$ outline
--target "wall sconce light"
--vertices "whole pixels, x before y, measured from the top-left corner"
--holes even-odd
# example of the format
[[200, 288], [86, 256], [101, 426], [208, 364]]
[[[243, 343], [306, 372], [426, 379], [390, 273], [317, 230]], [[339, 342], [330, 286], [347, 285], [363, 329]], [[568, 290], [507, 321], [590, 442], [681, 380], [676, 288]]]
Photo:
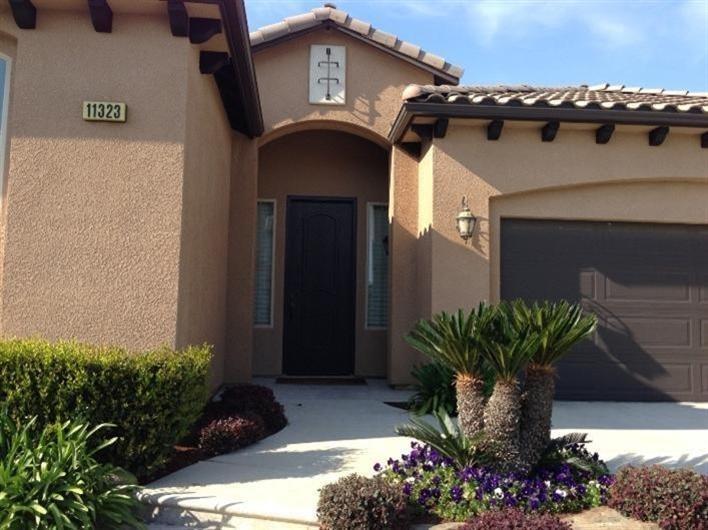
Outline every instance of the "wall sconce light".
[[466, 197], [463, 195], [462, 200], [461, 209], [456, 218], [456, 227], [461, 238], [467, 243], [468, 239], [472, 237], [476, 222], [476, 218], [471, 211], [468, 206]]

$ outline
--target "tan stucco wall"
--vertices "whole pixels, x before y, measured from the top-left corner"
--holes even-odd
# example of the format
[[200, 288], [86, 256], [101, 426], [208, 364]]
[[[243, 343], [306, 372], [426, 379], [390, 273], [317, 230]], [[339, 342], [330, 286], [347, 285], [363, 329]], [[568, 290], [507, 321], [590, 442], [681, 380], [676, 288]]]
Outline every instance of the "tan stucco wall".
[[420, 281], [430, 284], [426, 277], [427, 264], [431, 261], [429, 253], [419, 239], [419, 163], [399, 147], [392, 149], [389, 190], [390, 241], [389, 280], [389, 345], [387, 373], [389, 382], [396, 384], [404, 383], [410, 381], [410, 369], [412, 364], [422, 360], [422, 356], [410, 347], [404, 338], [418, 319], [425, 313], [421, 308], [429, 305], [429, 289], [421, 288]]
[[[403, 88], [410, 83], [432, 84], [432, 74], [394, 57], [369, 45], [334, 30], [318, 30], [270, 48], [257, 51], [254, 55], [258, 84], [260, 88], [266, 136], [290, 125], [321, 121], [339, 122], [361, 128], [363, 133], [384, 142], [391, 124], [400, 107]], [[346, 105], [311, 105], [308, 101], [310, 44], [346, 45]]]
[[[191, 342], [212, 342], [222, 356], [225, 303], [226, 238], [230, 165], [230, 136], [212, 78], [198, 74], [198, 52], [187, 40], [172, 37], [164, 12], [155, 17], [122, 14], [116, 17], [112, 34], [95, 33], [85, 12], [55, 12], [44, 9], [37, 30], [19, 31], [6, 11], [0, 19], [0, 33], [18, 39], [13, 71], [9, 132], [10, 146], [7, 197], [2, 206], [7, 218], [3, 258], [2, 319], [4, 336], [43, 336], [51, 339], [71, 337], [95, 343], [113, 343], [136, 349], [162, 345], [181, 346]], [[85, 100], [124, 101], [129, 107], [126, 124], [90, 123], [81, 119], [81, 103]], [[221, 370], [219, 358], [214, 367]]]
[[256, 208], [258, 193], [258, 142], [235, 134], [232, 145], [232, 172], [230, 206], [229, 260], [227, 304], [227, 356], [224, 364], [226, 381], [248, 381], [252, 373], [253, 341], [253, 306]]
[[[588, 126], [562, 126], [556, 140], [550, 143], [540, 142], [538, 124], [506, 124], [500, 141], [487, 141], [484, 123], [452, 122], [444, 139], [435, 139], [418, 164], [418, 189], [401, 190], [394, 200], [418, 203], [418, 268], [429, 281], [421, 282], [418, 292], [393, 291], [393, 306], [417, 305], [423, 317], [442, 310], [472, 307], [482, 300], [497, 300], [499, 296], [500, 220], [504, 217], [559, 219], [635, 221], [708, 224], [708, 152], [700, 147], [696, 131], [673, 131], [661, 147], [648, 147], [646, 128], [620, 127], [608, 145], [597, 145], [594, 140], [594, 129]], [[467, 196], [472, 210], [479, 220], [472, 242], [465, 245], [457, 234], [454, 221], [463, 194]], [[408, 372], [416, 357], [402, 349], [392, 349], [394, 367], [390, 378], [395, 384], [410, 381]], [[403, 269], [394, 265], [393, 276]]]
[[215, 386], [223, 381], [224, 371], [227, 275], [227, 257], [229, 222], [229, 197], [231, 174], [231, 150], [232, 132], [226, 118], [216, 84], [212, 77], [199, 74], [199, 50], [189, 49], [187, 66], [187, 108], [182, 213], [182, 228], [180, 250], [179, 293], [177, 320], [177, 347], [208, 342], [214, 346], [214, 360], [212, 364], [212, 382]]
[[274, 299], [274, 324], [272, 328], [257, 327], [254, 331], [254, 347], [253, 370], [255, 374], [280, 374], [282, 365], [282, 320], [284, 269], [286, 202], [289, 195], [355, 197], [357, 201], [357, 267], [355, 371], [357, 375], [382, 376], [386, 374], [386, 331], [365, 329], [366, 264], [367, 202], [388, 202], [388, 153], [373, 143], [353, 135], [330, 131], [308, 131], [285, 136], [267, 144], [260, 149], [259, 163], [258, 196], [262, 199], [276, 199], [276, 237]]

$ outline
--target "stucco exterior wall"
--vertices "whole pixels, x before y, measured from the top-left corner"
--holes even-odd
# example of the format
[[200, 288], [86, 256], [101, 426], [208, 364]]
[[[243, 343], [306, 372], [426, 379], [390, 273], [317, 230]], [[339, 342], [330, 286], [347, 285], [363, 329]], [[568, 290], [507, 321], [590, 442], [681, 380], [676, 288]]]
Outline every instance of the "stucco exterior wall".
[[[650, 147], [647, 142], [647, 128], [619, 127], [609, 144], [597, 145], [594, 140], [594, 128], [563, 124], [554, 142], [540, 142], [538, 124], [521, 124], [505, 128], [500, 141], [487, 142], [483, 126], [451, 125], [446, 137], [434, 141], [434, 192], [430, 199], [433, 210], [433, 292], [432, 312], [470, 306], [485, 299], [498, 297], [499, 225], [502, 216], [571, 219], [634, 220], [664, 222], [708, 223], [708, 152], [699, 146], [695, 131], [690, 134], [680, 131], [670, 134], [662, 146]], [[472, 211], [478, 218], [478, 227], [471, 243], [465, 246], [456, 232], [454, 220], [462, 195], [467, 195]]]
[[232, 133], [225, 115], [216, 84], [212, 76], [199, 74], [199, 53], [197, 49], [189, 49], [186, 66], [187, 84], [186, 130], [182, 195], [182, 226], [180, 248], [179, 295], [177, 317], [177, 347], [183, 347], [192, 344], [209, 343], [215, 347], [211, 378], [214, 387], [222, 382], [224, 375], [228, 238], [229, 226], [229, 197], [231, 174], [231, 145]]
[[355, 371], [358, 376], [383, 376], [386, 372], [386, 330], [365, 328], [365, 317], [367, 237], [367, 202], [388, 203], [388, 153], [373, 143], [353, 135], [330, 131], [307, 131], [286, 136], [273, 141], [261, 148], [259, 160], [258, 198], [276, 200], [274, 311], [274, 326], [267, 328], [258, 326], [254, 331], [254, 347], [253, 368], [254, 374], [280, 374], [282, 367], [284, 261], [285, 257], [286, 202], [289, 195], [353, 197], [357, 198], [357, 266]]
[[[18, 39], [12, 78], [12, 96], [9, 125], [10, 146], [6, 209], [2, 320], [4, 336], [43, 336], [51, 339], [72, 337], [96, 343], [117, 343], [134, 349], [176, 343], [183, 186], [186, 129], [187, 71], [195, 60], [188, 60], [189, 42], [172, 37], [164, 17], [121, 15], [111, 34], [96, 33], [83, 13], [43, 11], [38, 30], [19, 31], [9, 15], [0, 17], [0, 33]], [[125, 101], [129, 107], [127, 124], [85, 123], [80, 116], [82, 100]]]
[[[291, 125], [308, 123], [312, 127], [317, 127], [317, 122], [339, 122], [361, 128], [363, 134], [369, 133], [370, 137], [384, 142], [390, 126], [400, 107], [402, 91], [408, 83], [430, 84], [434, 78], [431, 74], [373, 47], [334, 30], [322, 29], [256, 52], [254, 56], [258, 83], [261, 88], [261, 98], [266, 135]], [[346, 45], [346, 105], [314, 105], [308, 103], [310, 48], [312, 44]]]
[[[408, 244], [416, 249], [418, 277], [415, 291], [393, 288], [392, 313], [403, 307], [418, 307], [419, 317], [428, 317], [434, 313], [472, 307], [483, 300], [499, 300], [500, 242], [500, 219], [507, 217], [576, 220], [605, 220], [708, 224], [708, 151], [700, 148], [695, 131], [672, 130], [663, 146], [649, 147], [647, 141], [647, 128], [619, 126], [609, 145], [597, 145], [594, 140], [594, 127], [563, 124], [554, 142], [541, 143], [538, 123], [507, 123], [499, 141], [487, 141], [485, 123], [469, 121], [452, 121], [444, 138], [434, 139], [417, 164], [417, 187], [395, 187], [394, 204], [417, 204], [416, 239]], [[410, 368], [420, 358], [397, 339], [399, 334], [408, 333], [411, 324], [402, 322], [392, 332], [391, 365], [389, 379], [394, 384], [411, 383]], [[454, 220], [464, 194], [478, 220], [474, 237], [465, 245], [457, 233]], [[405, 271], [406, 265], [393, 254], [393, 278]], [[394, 209], [393, 226], [398, 225]]]
[[254, 351], [253, 332], [253, 309], [256, 209], [258, 194], [258, 159], [259, 153], [257, 141], [235, 134], [232, 141], [232, 165], [228, 252], [229, 256], [227, 306], [227, 353], [224, 365], [226, 382], [240, 382], [250, 380], [252, 372], [252, 360]]
[[421, 288], [420, 281], [426, 277], [427, 265], [430, 261], [430, 252], [424, 252], [419, 237], [419, 208], [420, 192], [418, 162], [398, 146], [392, 149], [389, 190], [390, 247], [389, 270], [389, 324], [388, 381], [394, 384], [403, 384], [410, 381], [410, 368], [414, 363], [422, 360], [422, 355], [416, 352], [404, 339], [416, 321], [424, 314], [423, 310], [429, 303], [429, 289]]

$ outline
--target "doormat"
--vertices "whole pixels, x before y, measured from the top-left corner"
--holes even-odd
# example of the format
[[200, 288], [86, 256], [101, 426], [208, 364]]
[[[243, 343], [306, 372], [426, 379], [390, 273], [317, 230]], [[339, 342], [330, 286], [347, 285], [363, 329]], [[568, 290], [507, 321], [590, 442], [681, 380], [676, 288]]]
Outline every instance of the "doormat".
[[365, 378], [359, 377], [306, 377], [286, 376], [282, 376], [275, 379], [277, 384], [292, 384], [315, 385], [367, 385]]

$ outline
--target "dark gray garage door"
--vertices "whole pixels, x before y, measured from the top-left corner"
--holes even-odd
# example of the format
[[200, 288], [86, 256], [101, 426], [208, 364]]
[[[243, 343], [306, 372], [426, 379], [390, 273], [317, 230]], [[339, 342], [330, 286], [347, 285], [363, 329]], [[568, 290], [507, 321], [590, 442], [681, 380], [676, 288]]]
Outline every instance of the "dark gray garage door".
[[545, 299], [581, 301], [586, 309], [597, 314], [599, 321], [598, 331], [592, 339], [578, 346], [559, 366], [558, 395], [560, 399], [632, 400], [675, 400], [708, 401], [708, 226], [672, 225], [628, 223], [549, 221], [506, 219], [502, 221], [501, 244], [501, 295], [503, 299], [523, 298], [529, 300]]

